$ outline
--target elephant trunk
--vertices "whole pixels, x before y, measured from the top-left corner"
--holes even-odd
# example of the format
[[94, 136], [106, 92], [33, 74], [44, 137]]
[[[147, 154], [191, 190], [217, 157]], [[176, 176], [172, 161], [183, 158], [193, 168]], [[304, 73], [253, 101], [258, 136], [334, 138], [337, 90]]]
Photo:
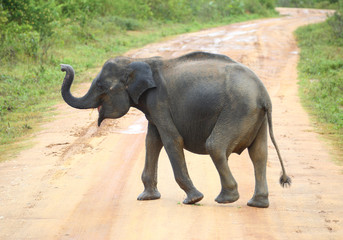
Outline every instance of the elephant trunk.
[[92, 84], [90, 88], [86, 94], [82, 97], [78, 98], [73, 96], [70, 91], [70, 88], [72, 83], [74, 79], [74, 72], [73, 68], [69, 65], [63, 64], [61, 64], [61, 71], [67, 72], [66, 73], [61, 89], [62, 96], [65, 102], [72, 107], [79, 109], [84, 109], [95, 108], [99, 107], [100, 104], [98, 98], [98, 94], [96, 94], [96, 91], [94, 81]]

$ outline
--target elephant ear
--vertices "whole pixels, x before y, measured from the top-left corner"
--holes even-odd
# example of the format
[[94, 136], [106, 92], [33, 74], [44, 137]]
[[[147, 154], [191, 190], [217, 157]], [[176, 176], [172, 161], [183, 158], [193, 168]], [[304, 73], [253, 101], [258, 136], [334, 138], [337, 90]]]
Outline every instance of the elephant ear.
[[130, 97], [131, 97], [135, 104], [138, 104], [138, 101], [141, 95], [146, 91], [151, 88], [155, 88], [157, 86], [156, 85], [153, 79], [152, 72], [152, 71], [150, 67], [147, 63], [143, 62], [133, 62], [128, 65], [130, 73], [129, 73], [127, 81], [127, 86]]

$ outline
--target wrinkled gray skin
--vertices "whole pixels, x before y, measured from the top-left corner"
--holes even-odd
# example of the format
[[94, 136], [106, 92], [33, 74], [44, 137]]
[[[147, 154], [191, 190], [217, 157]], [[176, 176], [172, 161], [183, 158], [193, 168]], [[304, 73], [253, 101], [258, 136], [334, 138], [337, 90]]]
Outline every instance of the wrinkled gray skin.
[[70, 89], [74, 76], [73, 68], [68, 65], [61, 65], [61, 70], [67, 72], [61, 90], [64, 99], [71, 107], [82, 109], [99, 108], [98, 126], [106, 118], [119, 118], [126, 114], [131, 106], [142, 111], [148, 120], [148, 129], [146, 139], [146, 160], [142, 175], [145, 191], [138, 196], [138, 200], [148, 200], [157, 199], [161, 196], [157, 188], [157, 166], [160, 149], [164, 147], [170, 160], [176, 181], [187, 194], [184, 204], [192, 204], [201, 200], [204, 196], [194, 186], [188, 174], [183, 149], [199, 154], [209, 154], [213, 161], [219, 173], [222, 187], [221, 192], [215, 200], [219, 203], [228, 203], [235, 202], [239, 197], [237, 185], [228, 165], [228, 158], [231, 153], [239, 154], [247, 147], [254, 167], [255, 175], [255, 193], [247, 205], [257, 207], [269, 207], [266, 174], [267, 150], [267, 130], [268, 124], [271, 139], [277, 151], [283, 172], [280, 181], [282, 186], [290, 184], [291, 180], [286, 174], [272, 131], [271, 106], [271, 101], [265, 87], [256, 75], [245, 66], [225, 56], [201, 52], [194, 52], [178, 58], [166, 60], [160, 58], [134, 59], [123, 57], [108, 60], [97, 77], [93, 81], [91, 87], [84, 97], [76, 98], [71, 95]]

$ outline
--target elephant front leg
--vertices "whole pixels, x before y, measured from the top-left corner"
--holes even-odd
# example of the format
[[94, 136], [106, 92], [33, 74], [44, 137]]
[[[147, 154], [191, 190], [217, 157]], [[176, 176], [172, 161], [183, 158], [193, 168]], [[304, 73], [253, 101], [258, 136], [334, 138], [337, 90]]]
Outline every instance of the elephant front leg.
[[186, 191], [187, 197], [183, 202], [185, 204], [193, 204], [203, 199], [203, 194], [196, 189], [193, 184], [189, 176], [185, 160], [183, 149], [183, 141], [181, 137], [174, 137], [172, 138], [168, 136], [162, 140], [171, 163], [173, 169], [174, 175], [176, 181], [182, 190]]
[[146, 153], [145, 166], [142, 175], [142, 180], [145, 188], [143, 192], [138, 196], [137, 200], [150, 200], [159, 199], [161, 196], [157, 188], [157, 169], [158, 159], [161, 149], [163, 145], [159, 134], [156, 128], [153, 124], [149, 123], [147, 135], [146, 140]]

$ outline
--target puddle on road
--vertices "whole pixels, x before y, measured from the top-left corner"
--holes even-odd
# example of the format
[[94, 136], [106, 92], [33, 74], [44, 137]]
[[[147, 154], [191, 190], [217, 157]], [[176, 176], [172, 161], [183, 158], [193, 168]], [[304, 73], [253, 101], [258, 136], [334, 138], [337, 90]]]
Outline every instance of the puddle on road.
[[226, 30], [222, 30], [222, 31], [215, 32], [207, 34], [205, 35], [207, 36], [212, 37], [221, 36], [219, 35], [224, 35], [228, 32]]
[[254, 23], [256, 24], [247, 24], [239, 26], [239, 28], [246, 28], [251, 27], [255, 27], [259, 24]]
[[143, 116], [139, 118], [130, 125], [124, 128], [118, 128], [111, 130], [112, 133], [129, 134], [139, 134], [146, 133], [147, 123], [147, 121], [145, 117]]
[[[256, 35], [250, 35], [258, 30], [254, 29], [245, 31], [240, 29], [236, 30], [231, 31], [225, 30], [218, 31], [216, 32], [203, 34], [196, 38], [197, 39], [193, 38], [191, 42], [187, 42], [182, 40], [180, 40], [182, 46], [179, 48], [185, 51], [195, 51], [199, 50], [204, 51], [215, 53], [220, 53], [220, 49], [226, 48], [238, 50], [248, 50], [254, 47], [252, 44], [258, 40]], [[159, 52], [160, 51], [165, 49], [159, 48]]]
[[143, 125], [139, 124], [135, 124], [128, 127], [129, 128], [119, 131], [119, 133], [126, 134], [138, 134], [145, 133], [145, 127]]
[[[256, 28], [260, 24], [245, 24], [239, 26], [231, 27], [227, 29], [222, 29], [215, 31], [207, 31], [199, 32], [195, 38], [192, 34], [182, 35], [162, 44], [150, 45], [148, 49], [142, 49], [130, 55], [133, 57], [141, 57], [162, 56], [168, 58], [180, 57], [181, 53], [186, 53], [194, 51], [204, 51], [214, 53], [219, 53], [231, 50], [250, 50], [254, 48], [254, 43], [258, 41], [258, 38], [253, 33], [257, 32]], [[178, 48], [178, 51], [174, 50]]]
[[248, 34], [258, 31], [255, 29], [251, 29], [253, 30], [246, 30], [248, 31], [240, 30], [234, 30], [230, 31], [224, 30], [216, 32], [210, 33], [208, 35], [208, 33], [201, 35], [197, 38], [197, 40], [202, 41], [203, 41], [202, 37], [208, 39], [208, 37], [219, 37], [215, 39], [221, 39], [224, 41], [229, 40], [237, 36], [242, 35]]

